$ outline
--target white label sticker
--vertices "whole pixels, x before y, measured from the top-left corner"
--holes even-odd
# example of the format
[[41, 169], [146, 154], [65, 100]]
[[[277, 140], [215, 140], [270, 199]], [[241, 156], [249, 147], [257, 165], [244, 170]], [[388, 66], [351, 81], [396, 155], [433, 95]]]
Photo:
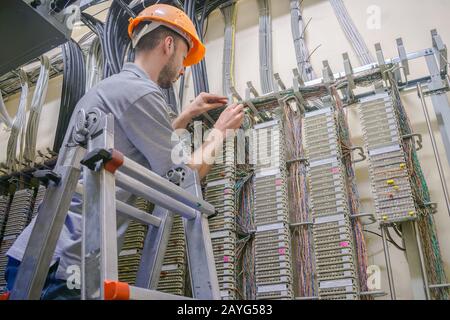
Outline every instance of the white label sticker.
[[212, 181], [207, 183], [207, 187], [212, 187], [225, 184], [229, 184], [230, 182], [230, 180], [228, 179], [220, 179], [222, 180]]
[[178, 268], [178, 264], [171, 264], [167, 265], [163, 265], [161, 270], [164, 271], [170, 271], [177, 270]]
[[277, 285], [270, 285], [258, 286], [257, 288], [257, 292], [260, 293], [278, 291], [283, 291], [287, 290], [287, 285], [285, 284], [279, 284]]
[[275, 169], [267, 170], [260, 171], [256, 173], [256, 178], [263, 177], [271, 175], [276, 175], [280, 173], [280, 169], [278, 168]]
[[282, 223], [276, 223], [272, 224], [265, 225], [259, 226], [257, 226], [257, 232], [267, 231], [279, 229], [284, 228], [284, 224]]
[[316, 218], [314, 221], [315, 224], [321, 224], [325, 223], [334, 222], [342, 220], [344, 220], [344, 216], [343, 214], [339, 214], [337, 215], [333, 215], [329, 216], [321, 217]]
[[127, 250], [124, 250], [120, 252], [119, 256], [125, 256], [135, 254], [138, 252], [137, 249], [131, 249]]
[[391, 146], [385, 147], [369, 150], [369, 156], [372, 156], [381, 154], [388, 153], [401, 150], [399, 145], [393, 145]]
[[310, 162], [310, 168], [311, 168], [322, 165], [327, 164], [333, 163], [337, 162], [337, 158], [335, 157], [330, 157], [332, 158], [323, 159]]
[[212, 232], [210, 235], [210, 236], [213, 240], [215, 238], [228, 237], [230, 234], [230, 232], [226, 231], [220, 231], [216, 232]]
[[337, 287], [341, 287], [352, 286], [353, 282], [352, 283], [352, 279], [342, 279], [338, 280], [322, 281], [319, 283], [319, 287], [322, 289], [333, 288]]

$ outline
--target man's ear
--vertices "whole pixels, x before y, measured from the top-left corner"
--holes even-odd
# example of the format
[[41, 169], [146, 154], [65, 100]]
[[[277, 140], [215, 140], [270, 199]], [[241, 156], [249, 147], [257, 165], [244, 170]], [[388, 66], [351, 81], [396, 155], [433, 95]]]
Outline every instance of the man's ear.
[[165, 53], [166, 53], [170, 55], [174, 51], [175, 47], [174, 41], [175, 41], [173, 37], [169, 36], [167, 36], [164, 41], [164, 47]]

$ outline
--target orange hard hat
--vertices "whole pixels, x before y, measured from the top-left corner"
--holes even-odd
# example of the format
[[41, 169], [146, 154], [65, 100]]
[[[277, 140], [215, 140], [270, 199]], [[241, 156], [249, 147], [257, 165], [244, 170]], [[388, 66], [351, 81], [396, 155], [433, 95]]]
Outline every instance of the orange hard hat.
[[184, 61], [184, 66], [188, 66], [199, 63], [203, 58], [206, 50], [204, 45], [199, 38], [194, 25], [190, 18], [181, 10], [173, 6], [164, 4], [156, 4], [148, 7], [141, 11], [138, 16], [129, 20], [128, 33], [131, 39], [133, 36], [133, 32], [140, 22], [148, 21], [155, 22], [161, 25], [163, 25], [172, 29], [187, 39], [186, 40], [191, 44], [187, 55]]

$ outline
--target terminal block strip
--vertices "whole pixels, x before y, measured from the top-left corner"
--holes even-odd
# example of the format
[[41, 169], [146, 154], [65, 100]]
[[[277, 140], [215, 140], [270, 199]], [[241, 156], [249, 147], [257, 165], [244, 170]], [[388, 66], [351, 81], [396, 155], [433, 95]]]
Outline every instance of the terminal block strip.
[[364, 141], [369, 155], [369, 170], [372, 189], [374, 193], [375, 206], [377, 217], [381, 224], [387, 224], [417, 219], [417, 213], [414, 204], [411, 185], [405, 158], [399, 126], [398, 114], [395, 109], [390, 93], [385, 91], [370, 97], [362, 99], [359, 108], [359, 113], [363, 130]]
[[157, 289], [160, 291], [171, 294], [180, 295], [186, 295], [186, 277], [187, 267], [186, 246], [183, 222], [182, 218], [176, 215], [173, 219], [173, 224], [165, 254]]
[[218, 212], [217, 216], [209, 219], [209, 225], [213, 249], [221, 296], [222, 300], [234, 300], [238, 298], [236, 294], [237, 285], [236, 280], [236, 255], [235, 250], [237, 237], [236, 234], [236, 214], [235, 191], [236, 170], [235, 151], [234, 141], [227, 138], [223, 148], [219, 150], [215, 163], [206, 178], [206, 185], [204, 195], [205, 200], [213, 205]]
[[349, 211], [345, 172], [342, 161], [342, 153], [339, 141], [335, 112], [333, 106], [328, 106], [322, 109], [305, 114], [304, 125], [307, 158], [309, 162], [308, 173], [309, 187], [313, 221], [313, 245], [315, 254], [318, 294], [320, 299], [353, 300], [358, 299], [359, 290], [357, 268], [357, 263]]
[[252, 160], [255, 165], [254, 192], [254, 216], [256, 229], [255, 240], [255, 267], [256, 289], [256, 299], [293, 299], [293, 277], [291, 261], [291, 245], [288, 219], [287, 182], [287, 174], [282, 123], [278, 119], [256, 125], [254, 127], [251, 149]]

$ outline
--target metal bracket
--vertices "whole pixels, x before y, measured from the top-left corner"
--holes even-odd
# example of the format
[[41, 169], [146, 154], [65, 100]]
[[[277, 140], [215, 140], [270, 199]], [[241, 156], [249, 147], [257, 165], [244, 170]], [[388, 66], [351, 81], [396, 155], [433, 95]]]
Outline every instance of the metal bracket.
[[[399, 56], [402, 65], [405, 78], [410, 74], [409, 64], [407, 55], [406, 50], [404, 46], [402, 38], [401, 38], [396, 39], [396, 40]], [[396, 80], [401, 80], [401, 78], [400, 78]]]
[[279, 73], [275, 73], [274, 75], [274, 79], [275, 79], [278, 85], [281, 90], [286, 90], [286, 87], [280, 77]]
[[256, 89], [253, 85], [251, 81], [249, 81], [246, 83], [248, 88], [249, 92], [251, 92], [255, 98], [260, 96], [259, 95], [259, 94]]
[[245, 102], [237, 91], [234, 86], [231, 86], [230, 89], [231, 94], [238, 100], [238, 102], [242, 103], [250, 108], [257, 120], [261, 119], [262, 118], [259, 112], [251, 101], [250, 96], [251, 89], [249, 88], [246, 89], [246, 98]]
[[347, 86], [348, 94], [348, 100], [353, 101], [355, 96], [353, 90], [356, 87], [353, 76], [353, 70], [349, 57], [348, 53], [344, 53], [343, 55], [344, 65], [345, 74], [348, 82], [348, 88]]
[[293, 81], [293, 93], [296, 98], [297, 98], [299, 103], [298, 103], [302, 113], [304, 114], [305, 112], [305, 106], [307, 106], [307, 103], [300, 91], [300, 86], [302, 85], [298, 78], [294, 76]]
[[229, 89], [232, 95], [233, 96], [239, 101], [243, 101], [242, 97], [241, 97], [237, 91], [234, 86], [231, 86]]
[[296, 79], [300, 86], [304, 86], [305, 84], [297, 68], [295, 68], [292, 70], [294, 77], [294, 79]]
[[334, 76], [329, 64], [328, 60], [325, 60], [322, 62], [323, 66], [322, 72], [323, 76], [323, 79], [324, 83], [330, 83], [334, 81]]
[[447, 74], [448, 66], [448, 54], [446, 45], [444, 44], [440, 35], [438, 34], [436, 29], [432, 29], [431, 32], [433, 48], [439, 53], [439, 60], [438, 58], [440, 70], [441, 75], [445, 75]]
[[[422, 136], [421, 134], [413, 133], [411, 134], [404, 135], [403, 134], [402, 139], [412, 139], [413, 145], [415, 146], [415, 150], [418, 151], [422, 149], [423, 147], [422, 141]], [[415, 139], [413, 138], [417, 138], [417, 140]]]
[[364, 149], [362, 147], [358, 146], [355, 146], [351, 148], [351, 150], [352, 152], [356, 150], [360, 151], [358, 153], [358, 155], [362, 158], [355, 160], [353, 158], [352, 163], [356, 163], [361, 162], [367, 159], [367, 157], [364, 152]]
[[383, 80], [387, 80], [387, 76], [385, 73], [386, 69], [387, 69], [383, 52], [380, 43], [376, 43], [375, 45], [376, 55], [378, 63], [382, 77]]

